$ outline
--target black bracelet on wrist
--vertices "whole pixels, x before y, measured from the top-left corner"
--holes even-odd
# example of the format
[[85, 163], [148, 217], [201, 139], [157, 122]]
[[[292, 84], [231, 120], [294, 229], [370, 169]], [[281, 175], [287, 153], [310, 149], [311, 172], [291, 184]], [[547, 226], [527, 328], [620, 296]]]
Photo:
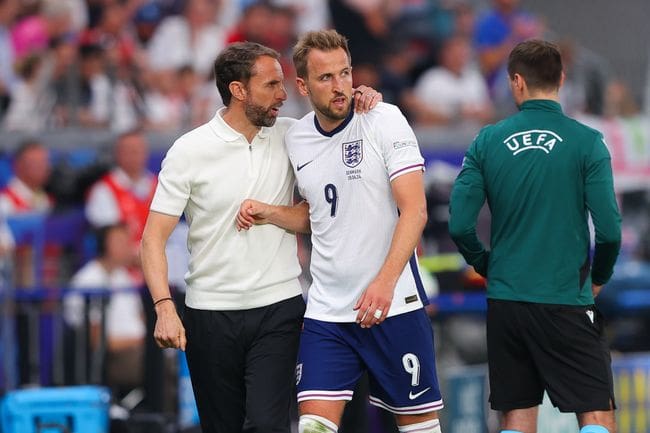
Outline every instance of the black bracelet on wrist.
[[168, 300], [173, 302], [173, 298], [171, 297], [165, 297], [153, 302], [154, 307], [158, 305], [160, 303]]

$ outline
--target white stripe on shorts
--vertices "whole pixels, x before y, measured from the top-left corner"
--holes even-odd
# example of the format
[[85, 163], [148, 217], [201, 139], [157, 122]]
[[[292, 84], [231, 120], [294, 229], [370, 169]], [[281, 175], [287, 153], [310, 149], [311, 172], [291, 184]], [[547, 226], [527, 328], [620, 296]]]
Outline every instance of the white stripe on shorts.
[[316, 400], [327, 400], [331, 401], [346, 400], [348, 401], [352, 399], [353, 394], [352, 390], [329, 391], [321, 390], [310, 390], [297, 393], [297, 401]]
[[441, 410], [444, 406], [442, 399], [436, 401], [413, 406], [401, 407], [397, 407], [391, 406], [385, 403], [381, 400], [373, 396], [370, 396], [369, 399], [370, 404], [383, 408], [392, 413], [400, 415], [417, 414], [427, 413], [433, 411]]

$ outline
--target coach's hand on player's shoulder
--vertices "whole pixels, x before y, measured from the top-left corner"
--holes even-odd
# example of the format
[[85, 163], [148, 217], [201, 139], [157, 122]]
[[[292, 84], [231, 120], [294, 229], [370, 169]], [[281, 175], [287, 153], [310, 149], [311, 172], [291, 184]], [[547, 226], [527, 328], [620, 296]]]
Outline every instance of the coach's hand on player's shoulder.
[[378, 103], [383, 101], [383, 96], [381, 92], [379, 92], [372, 88], [364, 85], [361, 85], [353, 90], [354, 108], [356, 113], [364, 113], [369, 111], [373, 109]]
[[236, 218], [236, 226], [238, 231], [250, 229], [254, 224], [265, 224], [267, 216], [269, 205], [252, 199], [247, 199], [242, 202]]
[[395, 282], [386, 281], [376, 277], [368, 286], [355, 305], [353, 309], [358, 312], [356, 321], [363, 328], [369, 328], [375, 325], [381, 324], [386, 318], [389, 312], [393, 296], [395, 286]]
[[186, 337], [184, 327], [176, 310], [173, 302], [163, 302], [155, 307], [157, 317], [154, 332], [154, 338], [159, 347], [164, 348], [173, 348], [180, 349], [184, 351], [186, 346]]

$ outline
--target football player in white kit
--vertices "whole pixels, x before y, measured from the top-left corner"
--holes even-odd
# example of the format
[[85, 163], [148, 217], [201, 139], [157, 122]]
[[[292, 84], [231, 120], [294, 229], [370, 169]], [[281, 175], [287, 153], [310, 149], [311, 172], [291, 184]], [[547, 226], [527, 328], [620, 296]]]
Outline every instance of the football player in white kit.
[[299, 93], [309, 97], [314, 110], [291, 127], [285, 136], [285, 142], [297, 180], [299, 192], [309, 205], [290, 210], [250, 200], [242, 203], [237, 226], [244, 228], [270, 220], [277, 221], [292, 218], [309, 218], [312, 235], [311, 271], [313, 282], [310, 288], [296, 371], [297, 375], [300, 433], [337, 432], [345, 403], [352, 398], [354, 386], [364, 371], [368, 372], [370, 383], [370, 403], [394, 413], [400, 432], [441, 433], [437, 411], [443, 407], [436, 374], [432, 328], [423, 307], [426, 301], [414, 253], [427, 218], [423, 178], [424, 163], [413, 131], [397, 107], [382, 102], [372, 111], [361, 115], [354, 113], [350, 56], [346, 39], [333, 30], [306, 33], [293, 48]]

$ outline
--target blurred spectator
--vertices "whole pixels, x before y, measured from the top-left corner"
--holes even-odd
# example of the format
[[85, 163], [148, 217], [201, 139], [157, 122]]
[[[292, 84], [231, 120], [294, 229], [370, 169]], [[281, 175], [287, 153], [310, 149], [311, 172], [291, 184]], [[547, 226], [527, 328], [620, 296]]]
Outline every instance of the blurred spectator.
[[[138, 131], [130, 131], [118, 136], [115, 146], [115, 167], [91, 187], [85, 206], [85, 215], [93, 227], [101, 227], [122, 222], [127, 225], [131, 239], [131, 265], [138, 263], [137, 253], [144, 226], [148, 213], [151, 200], [157, 184], [157, 177], [147, 169], [149, 154], [148, 143], [145, 136]], [[134, 278], [139, 279], [141, 275], [133, 274]]]
[[267, 24], [273, 31], [268, 34], [267, 46], [273, 48], [284, 56], [283, 62], [283, 67], [287, 67], [292, 66], [292, 62], [286, 61], [291, 55], [293, 47], [297, 39], [297, 16], [295, 10], [288, 6], [279, 6], [275, 5], [272, 10], [270, 25]]
[[[14, 153], [12, 166], [14, 175], [9, 181], [7, 185], [0, 193], [0, 215], [8, 217], [19, 217], [24, 214], [33, 213], [47, 214], [54, 208], [54, 201], [45, 190], [51, 171], [48, 149], [37, 141], [25, 141]], [[43, 251], [35, 251], [32, 246], [23, 244], [16, 247], [14, 259], [14, 279], [17, 287], [33, 287], [36, 282], [41, 282], [46, 287], [52, 286], [58, 276], [58, 261], [60, 257], [60, 248], [50, 245], [45, 245]], [[42, 253], [42, 269], [37, 269], [35, 257], [37, 253]]]
[[410, 118], [410, 114], [406, 105], [404, 99], [408, 99], [409, 90], [412, 86], [411, 73], [415, 67], [420, 57], [418, 50], [413, 47], [408, 41], [397, 39], [387, 45], [385, 51], [380, 67], [380, 84], [378, 88], [383, 94], [384, 101], [398, 105], [403, 112]]
[[[276, 1], [262, 0], [249, 3], [245, 6], [240, 20], [236, 26], [232, 28], [226, 39], [227, 43], [247, 41], [257, 42], [270, 47], [279, 52], [283, 56], [280, 60], [285, 77], [285, 82], [291, 84], [287, 86], [288, 98], [283, 107], [283, 114], [290, 117], [300, 117], [310, 110], [303, 99], [297, 93], [296, 87], [293, 83], [295, 79], [295, 71], [291, 59], [291, 50], [296, 39], [298, 22], [297, 15], [303, 9], [290, 1]], [[203, 109], [212, 117], [215, 107], [221, 105], [220, 98], [217, 98], [217, 103]], [[208, 91], [212, 95], [216, 96], [213, 82], [204, 91]], [[313, 5], [303, 4], [304, 8]]]
[[[121, 398], [129, 391], [142, 384], [143, 372], [145, 327], [142, 303], [139, 293], [135, 292], [132, 280], [127, 269], [131, 256], [128, 228], [123, 223], [103, 227], [98, 232], [98, 257], [84, 265], [71, 279], [70, 288], [81, 290], [108, 290], [116, 293], [111, 293], [105, 310], [106, 352], [105, 372], [107, 385], [111, 387], [116, 398]], [[66, 323], [74, 329], [79, 329], [84, 325], [85, 303], [83, 296], [71, 294], [64, 299], [64, 318]], [[102, 309], [101, 299], [91, 298], [89, 302], [90, 344], [96, 351], [100, 342]]]
[[15, 248], [15, 243], [13, 235], [9, 226], [8, 225], [5, 217], [1, 215], [0, 220], [0, 262], [5, 259], [10, 258]]
[[466, 0], [409, 0], [401, 2], [399, 16], [395, 26], [399, 31], [400, 35], [410, 40], [416, 40], [427, 45], [433, 50], [439, 41], [448, 38], [454, 31], [454, 17], [456, 4]]
[[45, 186], [48, 180], [51, 169], [48, 150], [39, 141], [25, 141], [15, 152], [13, 158], [13, 170], [14, 174], [5, 188], [0, 193], [0, 214], [8, 216], [30, 212], [49, 212], [53, 206], [53, 200], [45, 191]]
[[142, 87], [139, 76], [134, 74], [119, 74], [113, 85], [113, 90], [112, 95], [113, 105], [110, 130], [120, 133], [135, 129], [142, 125], [146, 110]]
[[492, 105], [484, 79], [478, 70], [471, 61], [471, 48], [469, 40], [459, 37], [453, 37], [446, 40], [441, 47], [439, 65], [425, 72], [418, 80], [415, 86], [415, 101], [411, 108], [411, 112], [414, 116], [417, 123], [421, 125], [448, 125], [460, 122], [473, 122], [483, 125], [492, 119]]
[[135, 62], [139, 62], [138, 53], [138, 48], [136, 44], [135, 39], [131, 32], [131, 28], [128, 24], [128, 12], [126, 4], [119, 2], [111, 2], [104, 5], [99, 16], [98, 26], [85, 30], [80, 37], [80, 44], [97, 46], [102, 48], [106, 56], [109, 74], [115, 74], [116, 69], [120, 67], [129, 68]]
[[15, 57], [19, 60], [31, 54], [40, 54], [47, 50], [52, 40], [72, 31], [72, 13], [69, 3], [58, 0], [43, 0], [40, 4], [40, 9], [38, 13], [34, 15], [28, 15], [17, 23], [12, 29], [12, 39], [15, 55]]
[[468, 38], [473, 41], [475, 28], [475, 12], [470, 0], [455, 0], [453, 8], [454, 18], [453, 35]]
[[[208, 80], [197, 80], [199, 83], [194, 90], [194, 95], [192, 101], [192, 126], [199, 125], [208, 121], [214, 116], [216, 109], [223, 106], [221, 98], [215, 85], [215, 81], [214, 72], [212, 72]], [[289, 78], [285, 75], [285, 82], [288, 82]], [[302, 114], [306, 112], [305, 110]]]
[[157, 3], [150, 1], [140, 7], [136, 13], [133, 20], [136, 38], [141, 44], [146, 45], [153, 35], [156, 28], [162, 17], [162, 12]]
[[565, 80], [559, 94], [563, 109], [568, 115], [591, 114], [602, 115], [604, 110], [605, 91], [608, 73], [607, 68], [602, 59], [587, 50], [583, 47], [579, 47], [573, 40], [565, 38], [558, 42], [562, 55]]
[[89, 22], [88, 4], [86, 0], [56, 0], [62, 3], [64, 3], [67, 7], [70, 13], [70, 30], [75, 33], [79, 33], [86, 28]]
[[238, 23], [231, 29], [226, 38], [226, 44], [246, 41], [255, 42], [267, 45], [269, 38], [269, 34], [276, 29], [269, 25], [273, 14], [270, 4], [265, 1], [259, 1], [246, 6]]
[[150, 66], [155, 70], [176, 70], [190, 64], [196, 72], [205, 77], [209, 75], [215, 58], [225, 44], [225, 33], [217, 24], [217, 0], [187, 0], [183, 15], [167, 17], [162, 21], [149, 42], [148, 50]]
[[241, 15], [242, 10], [244, 1], [243, 3], [241, 0], [218, 0], [217, 15], [217, 23], [221, 28], [227, 29], [232, 26], [232, 24], [238, 21]]
[[184, 67], [177, 70], [162, 70], [151, 72], [151, 79], [149, 83], [149, 89], [145, 92], [144, 101], [145, 105], [146, 127], [151, 130], [166, 131], [178, 131], [188, 126], [190, 114], [189, 102], [185, 99], [180, 86], [180, 82], [179, 78], [188, 68], [191, 73], [191, 67]]
[[321, 30], [330, 26], [330, 17], [327, 0], [274, 0], [273, 5], [281, 7], [291, 7], [296, 17], [297, 29], [296, 29], [298, 35], [309, 31]]
[[[210, 94], [205, 95], [201, 93], [201, 87], [202, 81], [208, 81], [200, 78], [189, 65], [180, 69], [177, 73], [178, 91], [183, 101], [184, 109], [181, 128], [190, 128], [195, 127], [210, 119], [206, 115], [205, 110], [205, 106], [211, 98]], [[214, 111], [214, 104], [211, 102], [210, 110]]]
[[106, 63], [104, 50], [99, 45], [85, 45], [80, 47], [80, 65], [79, 69], [80, 75], [81, 85], [80, 101], [78, 113], [78, 120], [80, 125], [86, 127], [103, 127], [108, 126], [110, 121], [113, 107], [112, 93], [113, 91], [111, 83], [105, 72]]
[[63, 126], [70, 122], [71, 115], [73, 108], [78, 105], [80, 97], [80, 82], [77, 38], [67, 34], [66, 36], [57, 38], [52, 41], [50, 51], [48, 55], [45, 59], [45, 68], [48, 72], [49, 88], [55, 100], [53, 110], [48, 126], [55, 128]]
[[391, 20], [396, 17], [400, 9], [400, 0], [329, 0], [329, 8], [334, 28], [349, 39], [349, 48], [351, 56], [355, 64], [372, 63], [381, 57], [383, 48], [390, 38]]
[[605, 92], [604, 107], [604, 116], [608, 118], [613, 118], [617, 117], [628, 118], [634, 117], [640, 113], [639, 105], [632, 95], [627, 85], [619, 79], [614, 79], [607, 84]]
[[125, 17], [125, 22], [131, 22], [139, 10], [148, 3], [169, 3], [169, 0], [90, 0], [83, 0], [87, 5], [88, 22], [86, 27], [92, 28], [96, 27], [102, 18], [103, 12], [106, 7], [119, 2], [125, 9], [126, 16]]
[[514, 105], [510, 101], [506, 67], [507, 59], [511, 50], [518, 42], [535, 37], [541, 37], [544, 30], [543, 24], [539, 18], [519, 8], [520, 0], [492, 0], [492, 7], [478, 17], [475, 32], [475, 43], [478, 53], [479, 62], [482, 73], [486, 77], [493, 100], [499, 110], [506, 113], [515, 109]]
[[47, 71], [43, 69], [43, 58], [38, 55], [29, 55], [21, 59], [17, 65], [19, 79], [13, 90], [7, 112], [3, 122], [4, 128], [10, 131], [33, 132], [41, 131], [46, 127], [55, 103], [54, 95], [50, 93], [48, 88], [49, 80]]
[[17, 0], [0, 0], [0, 121], [9, 104], [10, 98], [10, 94], [17, 81], [14, 71], [14, 52], [11, 39], [10, 28], [17, 13], [19, 4]]

